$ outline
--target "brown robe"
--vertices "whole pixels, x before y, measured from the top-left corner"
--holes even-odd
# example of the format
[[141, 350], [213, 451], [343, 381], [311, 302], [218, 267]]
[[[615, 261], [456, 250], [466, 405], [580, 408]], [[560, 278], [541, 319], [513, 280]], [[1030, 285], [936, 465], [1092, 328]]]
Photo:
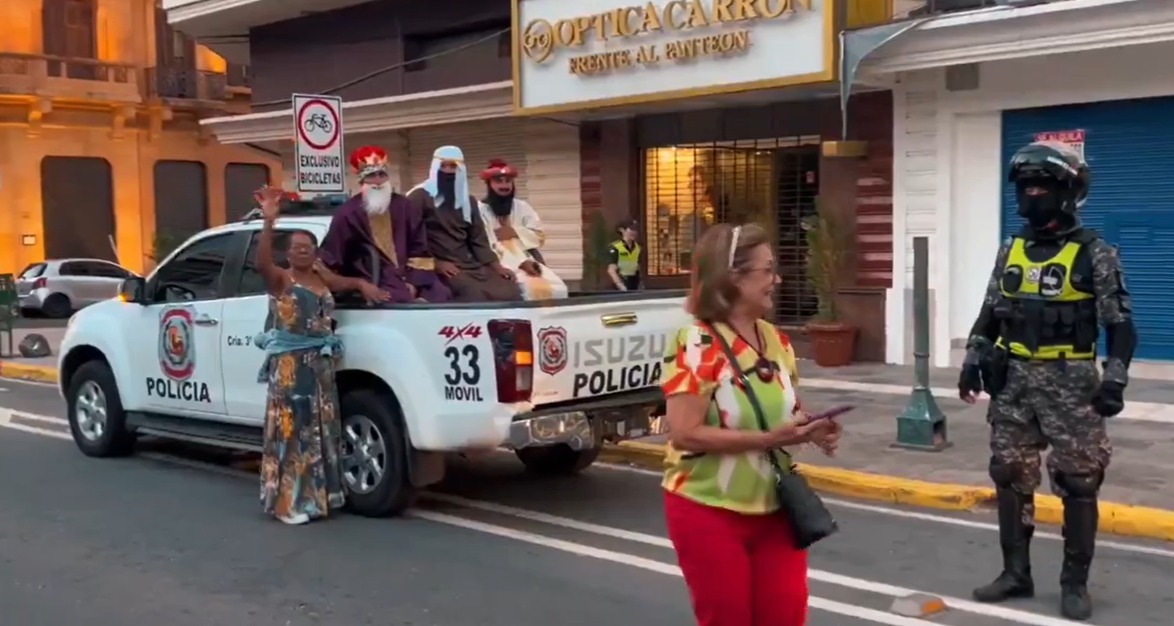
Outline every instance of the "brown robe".
[[520, 301], [524, 298], [516, 281], [501, 277], [494, 268], [500, 261], [489, 245], [484, 224], [479, 215], [477, 199], [470, 197], [471, 221], [466, 221], [461, 211], [455, 208], [436, 207], [433, 197], [427, 190], [420, 188], [408, 193], [408, 201], [422, 212], [427, 233], [430, 253], [438, 261], [448, 261], [460, 268], [460, 274], [451, 278], [442, 278], [453, 293], [453, 300], [459, 302]]

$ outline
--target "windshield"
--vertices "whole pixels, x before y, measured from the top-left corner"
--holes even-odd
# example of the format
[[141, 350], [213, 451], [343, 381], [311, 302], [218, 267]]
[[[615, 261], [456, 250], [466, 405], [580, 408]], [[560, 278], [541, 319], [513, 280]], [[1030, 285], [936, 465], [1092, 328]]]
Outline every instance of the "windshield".
[[27, 266], [21, 273], [19, 277], [23, 279], [34, 278], [40, 277], [44, 272], [47, 264], [41, 263], [37, 263]]

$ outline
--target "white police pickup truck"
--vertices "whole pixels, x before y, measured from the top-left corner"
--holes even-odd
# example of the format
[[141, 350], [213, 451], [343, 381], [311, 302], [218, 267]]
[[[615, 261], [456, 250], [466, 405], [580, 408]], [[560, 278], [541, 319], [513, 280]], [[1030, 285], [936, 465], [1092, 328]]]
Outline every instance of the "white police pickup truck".
[[[340, 303], [335, 326], [346, 350], [337, 373], [343, 423], [344, 472], [352, 511], [369, 516], [395, 515], [409, 506], [418, 490], [443, 478], [445, 453], [489, 446], [511, 447], [527, 468], [540, 473], [575, 473], [592, 464], [603, 443], [645, 434], [651, 418], [663, 404], [658, 385], [667, 335], [687, 322], [682, 293], [646, 292], [574, 296], [560, 301], [474, 304], [409, 304], [378, 308]], [[129, 278], [117, 298], [87, 307], [71, 319], [59, 352], [59, 386], [68, 403], [68, 417], [75, 443], [86, 456], [105, 457], [131, 454], [137, 436], [152, 436], [244, 450], [260, 450], [268, 386], [256, 381], [265, 354], [251, 342], [267, 323], [268, 300], [253, 261], [261, 220], [235, 222], [200, 233], [179, 247], [147, 278]], [[323, 238], [330, 222], [329, 211], [322, 208], [278, 219], [276, 233], [303, 228]]]

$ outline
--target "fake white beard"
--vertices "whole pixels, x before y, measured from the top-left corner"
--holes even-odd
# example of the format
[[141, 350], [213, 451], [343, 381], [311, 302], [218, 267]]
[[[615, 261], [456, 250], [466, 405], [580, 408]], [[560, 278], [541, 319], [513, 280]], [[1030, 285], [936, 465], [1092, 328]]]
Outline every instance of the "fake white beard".
[[366, 210], [371, 214], [380, 214], [384, 213], [388, 210], [392, 197], [393, 191], [389, 182], [381, 185], [368, 185], [364, 186], [362, 194]]

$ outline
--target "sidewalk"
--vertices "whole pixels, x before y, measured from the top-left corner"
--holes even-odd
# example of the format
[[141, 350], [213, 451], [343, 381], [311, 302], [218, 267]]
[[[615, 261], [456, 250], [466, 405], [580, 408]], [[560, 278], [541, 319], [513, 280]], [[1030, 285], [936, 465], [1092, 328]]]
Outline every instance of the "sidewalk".
[[[13, 354], [9, 354], [7, 340], [0, 340], [0, 377], [51, 383], [56, 383], [57, 351], [65, 332], [65, 327], [29, 327], [15, 329], [13, 333]], [[15, 350], [24, 337], [33, 333], [44, 335], [52, 348], [51, 356], [40, 358], [24, 358]]]
[[[987, 471], [989, 456], [985, 417], [986, 401], [970, 406], [956, 398], [956, 370], [931, 369], [931, 383], [937, 403], [947, 418], [947, 436], [954, 446], [938, 453], [891, 448], [896, 432], [896, 419], [906, 407], [913, 379], [912, 367], [867, 364], [827, 370], [805, 361], [800, 364], [800, 392], [806, 406], [815, 410], [848, 403], [859, 407], [844, 417], [845, 432], [837, 457], [828, 458], [812, 450], [800, 450], [796, 456], [810, 482], [820, 491], [845, 496], [940, 509], [963, 510], [991, 506], [994, 497]], [[1115, 453], [1103, 490], [1101, 529], [1107, 532], [1174, 541], [1174, 381], [1137, 378], [1128, 386], [1126, 412], [1109, 422]], [[27, 330], [49, 337], [55, 353], [52, 358], [0, 360], [0, 376], [56, 382], [56, 347], [65, 329]], [[657, 470], [662, 466], [664, 435], [624, 443], [608, 449], [604, 457]], [[1062, 520], [1059, 500], [1047, 495], [1037, 498], [1037, 516], [1041, 522], [1059, 524]], [[1046, 470], [1041, 494], [1048, 493]]]

